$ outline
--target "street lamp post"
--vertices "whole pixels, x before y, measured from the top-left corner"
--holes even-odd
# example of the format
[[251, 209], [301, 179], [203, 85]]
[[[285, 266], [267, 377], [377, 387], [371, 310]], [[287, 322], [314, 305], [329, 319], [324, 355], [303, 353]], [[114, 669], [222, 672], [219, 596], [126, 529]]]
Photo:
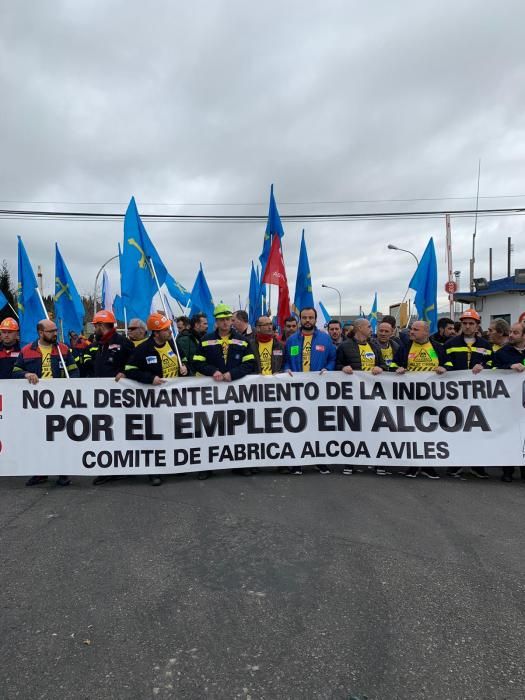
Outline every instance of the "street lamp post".
[[339, 320], [342, 324], [342, 299], [341, 292], [336, 288], [329, 286], [325, 284], [320, 285], [324, 288], [327, 288], [337, 292], [337, 293], [339, 297]]
[[417, 267], [418, 265], [419, 267], [419, 260], [415, 254], [411, 251], [406, 249], [403, 249], [392, 244], [388, 244], [387, 248], [391, 250], [395, 250], [405, 252], [409, 254], [415, 259]]
[[[388, 244], [387, 249], [405, 252], [411, 255], [415, 259], [417, 267], [419, 265], [419, 260], [415, 254], [411, 251], [406, 249], [401, 248], [393, 244]], [[408, 287], [399, 306], [399, 315], [401, 312], [402, 306], [405, 301], [409, 291]], [[410, 320], [410, 313], [409, 311], [408, 319]], [[396, 319], [399, 321], [399, 318]]]
[[103, 264], [98, 271], [95, 279], [94, 292], [93, 301], [94, 307], [94, 313], [96, 313], [97, 301], [97, 286], [99, 277], [103, 270], [110, 262], [119, 257], [118, 253], [107, 260]]

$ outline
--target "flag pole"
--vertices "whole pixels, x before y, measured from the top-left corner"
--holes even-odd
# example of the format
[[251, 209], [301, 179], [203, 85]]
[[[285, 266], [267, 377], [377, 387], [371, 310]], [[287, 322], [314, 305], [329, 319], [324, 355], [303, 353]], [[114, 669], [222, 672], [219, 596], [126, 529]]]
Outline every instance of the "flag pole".
[[8, 305], [15, 315], [17, 319], [19, 316], [17, 312], [16, 312], [14, 308], [9, 301], [8, 303], [7, 301]]
[[127, 310], [125, 306], [123, 306], [124, 318], [124, 323], [126, 338], [128, 334], [127, 311]]
[[[166, 306], [165, 301], [161, 292], [159, 283], [155, 267], [151, 257], [149, 257], [148, 261], [156, 283], [159, 296], [161, 300], [164, 311], [164, 314], [168, 319], [169, 317]], [[176, 336], [179, 333], [175, 333], [175, 329], [172, 321], [171, 323], [171, 327], [174, 338], [174, 344], [179, 364], [179, 368], [186, 365], [183, 365], [179, 349], [176, 340]]]
[[[67, 369], [63, 355], [61, 351], [59, 343], [56, 345], [60, 359], [64, 372], [66, 378], [69, 379], [71, 378]], [[38, 286], [35, 289], [38, 296], [40, 300], [46, 319], [49, 320], [49, 315], [43, 301], [42, 295]]]

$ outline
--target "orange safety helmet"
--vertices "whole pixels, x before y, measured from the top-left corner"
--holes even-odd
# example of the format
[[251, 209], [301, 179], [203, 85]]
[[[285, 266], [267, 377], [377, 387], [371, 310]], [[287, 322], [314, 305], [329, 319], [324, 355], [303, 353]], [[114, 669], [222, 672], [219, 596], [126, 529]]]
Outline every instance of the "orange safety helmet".
[[116, 319], [114, 315], [111, 311], [105, 310], [99, 310], [94, 316], [92, 322], [94, 324], [99, 323], [115, 325], [116, 323]]
[[474, 309], [470, 308], [461, 313], [460, 318], [459, 316], [460, 321], [464, 319], [469, 319], [477, 321], [479, 324], [480, 320], [480, 317], [478, 313]]
[[159, 313], [153, 313], [148, 317], [147, 322], [147, 326], [148, 330], [153, 331], [158, 331], [168, 329], [171, 325], [171, 321], [165, 316]]
[[19, 331], [19, 326], [16, 320], [11, 317], [6, 317], [0, 324], [0, 330], [7, 331]]

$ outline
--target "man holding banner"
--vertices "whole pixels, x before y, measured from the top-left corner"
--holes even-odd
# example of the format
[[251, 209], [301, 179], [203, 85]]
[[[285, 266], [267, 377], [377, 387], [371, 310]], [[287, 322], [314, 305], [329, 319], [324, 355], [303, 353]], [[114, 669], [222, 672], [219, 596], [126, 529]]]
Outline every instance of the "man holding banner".
[[[171, 321], [160, 313], [154, 313], [147, 318], [147, 327], [151, 332], [151, 336], [135, 348], [125, 368], [125, 376], [129, 378], [145, 384], [151, 384], [157, 386], [163, 384], [168, 379], [187, 375], [187, 369], [184, 365], [180, 366], [178, 360], [171, 329]], [[148, 478], [152, 486], [159, 486], [163, 482], [159, 474], [151, 474]]]
[[[37, 384], [40, 379], [45, 380], [56, 378], [78, 378], [80, 374], [67, 345], [57, 342], [58, 330], [54, 322], [44, 318], [37, 325], [38, 338], [34, 342], [23, 347], [13, 369], [13, 378], [25, 378], [31, 384]], [[47, 482], [48, 477], [44, 475], [33, 476], [26, 482], [26, 486], [32, 486]], [[55, 483], [59, 486], [68, 486], [71, 482], [67, 476], [60, 475]]]
[[[230, 382], [250, 374], [255, 374], [257, 370], [254, 354], [249, 342], [231, 328], [232, 316], [232, 311], [227, 305], [220, 303], [214, 308], [214, 316], [216, 323], [216, 330], [204, 337], [199, 348], [193, 358], [193, 365], [196, 372], [203, 375], [212, 377], [216, 382]], [[202, 471], [197, 475], [200, 480], [208, 478], [213, 472], [209, 471]], [[250, 470], [244, 469], [240, 471], [246, 475], [252, 474]]]
[[[306, 307], [300, 310], [300, 331], [290, 336], [286, 343], [284, 369], [290, 373], [295, 372], [304, 372], [317, 371], [321, 373], [335, 369], [336, 349], [330, 336], [326, 333], [316, 328], [317, 313], [314, 307]], [[321, 474], [331, 474], [330, 470], [325, 464], [317, 468]], [[300, 465], [293, 468], [292, 474], [302, 475], [302, 469]]]

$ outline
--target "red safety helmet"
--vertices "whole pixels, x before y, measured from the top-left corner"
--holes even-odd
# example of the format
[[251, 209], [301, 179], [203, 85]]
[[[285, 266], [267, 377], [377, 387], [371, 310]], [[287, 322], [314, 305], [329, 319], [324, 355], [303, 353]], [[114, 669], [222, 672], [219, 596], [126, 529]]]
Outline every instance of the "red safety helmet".
[[148, 330], [152, 331], [156, 331], [168, 329], [171, 325], [171, 321], [165, 316], [159, 313], [153, 313], [148, 317], [147, 322], [147, 326]]
[[464, 319], [469, 319], [474, 320], [478, 322], [480, 322], [480, 317], [478, 313], [474, 309], [470, 308], [466, 310], [460, 315], [460, 321]]
[[19, 326], [17, 322], [14, 318], [8, 317], [7, 316], [0, 324], [0, 330], [7, 331], [17, 331], [19, 330]]
[[92, 322], [94, 324], [99, 323], [115, 325], [116, 323], [116, 319], [114, 315], [111, 311], [105, 310], [99, 310], [94, 316]]

